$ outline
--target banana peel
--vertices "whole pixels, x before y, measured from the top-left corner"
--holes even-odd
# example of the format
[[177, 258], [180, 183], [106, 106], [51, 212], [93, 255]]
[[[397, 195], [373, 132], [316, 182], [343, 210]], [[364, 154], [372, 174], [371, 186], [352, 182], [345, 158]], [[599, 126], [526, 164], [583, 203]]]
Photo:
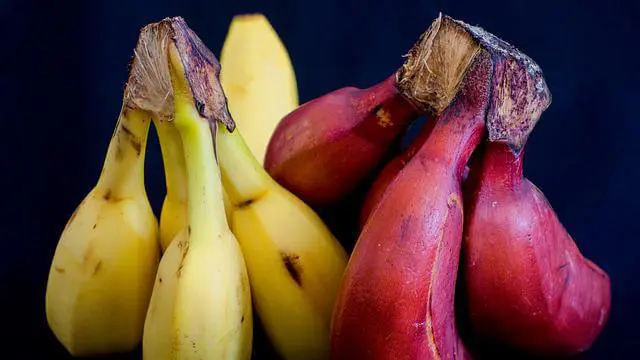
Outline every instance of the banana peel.
[[233, 18], [223, 45], [220, 58], [221, 67], [220, 80], [228, 100], [229, 110], [237, 126], [255, 158], [262, 165], [270, 138], [281, 119], [299, 105], [296, 77], [287, 49], [265, 15], [256, 13], [238, 15]]

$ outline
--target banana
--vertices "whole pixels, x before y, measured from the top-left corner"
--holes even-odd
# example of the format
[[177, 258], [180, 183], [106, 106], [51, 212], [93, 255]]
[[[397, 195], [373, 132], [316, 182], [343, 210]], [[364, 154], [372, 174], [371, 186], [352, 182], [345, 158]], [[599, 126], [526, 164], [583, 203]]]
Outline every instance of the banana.
[[167, 64], [173, 96], [174, 115], [171, 123], [180, 135], [185, 160], [187, 197], [187, 227], [182, 229], [169, 245], [161, 260], [153, 290], [144, 327], [143, 344], [143, 358], [151, 360], [176, 359], [249, 359], [252, 351], [252, 316], [251, 297], [247, 273], [240, 248], [228, 225], [225, 215], [222, 186], [214, 148], [216, 119], [233, 128], [233, 122], [226, 108], [224, 96], [217, 77], [220, 66], [215, 57], [180, 17], [164, 19], [156, 25], [170, 43], [155, 56], [168, 58]]
[[159, 233], [160, 242], [163, 254], [171, 242], [178, 234], [181, 231], [187, 227], [187, 201], [186, 170], [181, 138], [177, 130], [170, 121], [169, 117], [154, 117], [154, 126], [156, 130], [160, 144], [165, 174], [166, 190], [165, 198], [161, 209]]
[[263, 14], [236, 15], [232, 20], [221, 53], [220, 61], [222, 66], [220, 78], [229, 103], [229, 109], [237, 125], [256, 159], [262, 165], [269, 140], [280, 120], [298, 106], [298, 93], [295, 74], [287, 50], [268, 20]]
[[144, 184], [144, 163], [150, 116], [144, 111], [133, 107], [127, 103], [122, 107], [114, 134], [110, 142], [101, 174], [97, 183], [78, 206], [63, 230], [52, 260], [45, 297], [47, 321], [54, 334], [73, 356], [90, 356], [129, 351], [136, 347], [141, 340], [144, 321], [159, 260], [158, 225], [146, 195]]
[[[166, 183], [166, 195], [161, 210], [159, 232], [160, 230], [160, 242], [163, 254], [171, 242], [181, 230], [185, 229], [187, 225], [187, 199], [186, 170], [181, 138], [179, 133], [168, 116], [159, 115], [153, 119], [160, 143], [164, 166]], [[226, 216], [230, 217], [232, 209], [228, 196], [223, 188], [223, 196]]]
[[232, 132], [223, 127], [218, 128], [218, 151], [223, 183], [235, 209], [231, 218], [231, 228], [241, 246], [248, 270], [254, 304], [267, 334], [277, 351], [287, 360], [300, 359], [328, 359], [330, 344], [330, 324], [333, 307], [341, 277], [348, 261], [347, 253], [314, 211], [299, 199], [275, 182], [257, 161], [245, 143], [238, 129]]
[[142, 32], [135, 49], [116, 127], [109, 144], [102, 171], [96, 184], [78, 206], [66, 225], [59, 239], [51, 264], [45, 298], [46, 319], [54, 334], [70, 353], [77, 356], [96, 356], [132, 350], [140, 343], [160, 256], [158, 241], [158, 222], [149, 203], [144, 183], [144, 163], [151, 115], [163, 109], [163, 94], [155, 85], [162, 80], [154, 70], [154, 59], [146, 55], [147, 49]]

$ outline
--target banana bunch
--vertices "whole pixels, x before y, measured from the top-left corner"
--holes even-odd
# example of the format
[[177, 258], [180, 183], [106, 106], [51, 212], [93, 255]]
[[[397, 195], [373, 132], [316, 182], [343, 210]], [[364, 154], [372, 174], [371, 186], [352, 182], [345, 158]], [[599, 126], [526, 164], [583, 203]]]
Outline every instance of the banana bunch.
[[[123, 104], [98, 182], [77, 208], [62, 233], [52, 261], [46, 292], [46, 318], [55, 336], [74, 356], [93, 356], [129, 351], [142, 343], [143, 359], [249, 359], [252, 355], [254, 309], [275, 349], [285, 359], [329, 359], [331, 313], [348, 255], [315, 212], [271, 178], [261, 165], [269, 137], [282, 117], [299, 105], [295, 77], [287, 52], [266, 18], [259, 14], [234, 17], [222, 53], [222, 66], [181, 17], [169, 18], [142, 28], [134, 53], [123, 98]], [[144, 185], [144, 162], [148, 131], [152, 122], [157, 132], [162, 153], [167, 190], [158, 221], [151, 208]]]
[[157, 240], [158, 225], [147, 198], [143, 178], [144, 151], [150, 120], [143, 110], [124, 108], [121, 112], [116, 130], [109, 146], [102, 173], [96, 185], [78, 206], [64, 229], [55, 252], [49, 274], [46, 295], [46, 318], [54, 333], [71, 354], [80, 356], [132, 350], [140, 341], [146, 311], [158, 265], [159, 251]]
[[[252, 310], [248, 276], [240, 248], [226, 221], [223, 192], [212, 142], [216, 121], [224, 121], [230, 126], [234, 125], [225, 108], [217, 106], [225, 101], [217, 76], [219, 66], [216, 59], [180, 18], [171, 18], [145, 27], [141, 31], [131, 65], [121, 113], [98, 184], [80, 205], [63, 232], [54, 255], [46, 295], [46, 313], [51, 329], [72, 355], [91, 356], [128, 351], [143, 343], [145, 359], [215, 358], [248, 359], [251, 354], [252, 330]], [[163, 206], [169, 229], [163, 234], [176, 233], [161, 259], [158, 223], [149, 205], [144, 186], [144, 159], [147, 135], [151, 121], [155, 124], [162, 142], [163, 156], [167, 160], [170, 191]]]

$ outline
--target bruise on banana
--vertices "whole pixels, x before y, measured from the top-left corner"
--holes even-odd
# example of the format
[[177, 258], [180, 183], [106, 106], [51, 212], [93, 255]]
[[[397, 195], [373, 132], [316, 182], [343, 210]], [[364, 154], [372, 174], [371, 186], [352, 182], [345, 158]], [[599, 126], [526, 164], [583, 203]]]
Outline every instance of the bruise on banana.
[[[135, 135], [126, 125], [122, 125], [119, 134], [119, 146], [120, 144], [120, 139], [122, 139], [131, 146], [132, 146], [138, 156], [140, 156], [141, 151], [141, 147], [142, 147], [140, 138]], [[122, 152], [119, 147], [119, 153], [121, 157]], [[125, 115], [126, 118], [126, 112]]]
[[180, 250], [181, 254], [180, 258], [180, 262], [178, 266], [176, 274], [178, 278], [180, 278], [182, 274], [182, 268], [183, 270], [185, 260], [189, 251], [189, 242], [188, 240], [191, 233], [191, 229], [189, 225], [187, 232], [188, 230], [188, 236], [185, 238], [180, 239], [177, 245]]
[[255, 199], [248, 199], [242, 202], [237, 205], [238, 208], [243, 208], [248, 206], [254, 203], [255, 201]]
[[295, 282], [298, 286], [302, 286], [302, 276], [301, 278], [302, 268], [299, 262], [299, 256], [295, 254], [289, 253], [283, 253], [281, 255], [283, 263], [290, 276]]
[[130, 197], [132, 187], [130, 186], [138, 180], [133, 179], [138, 175], [137, 169], [143, 167], [144, 157], [150, 120], [150, 116], [145, 109], [134, 109], [130, 108], [125, 105], [122, 109], [109, 148], [108, 156], [113, 164], [109, 169], [103, 167], [102, 177], [103, 185], [102, 196], [104, 200], [111, 202], [117, 202]]

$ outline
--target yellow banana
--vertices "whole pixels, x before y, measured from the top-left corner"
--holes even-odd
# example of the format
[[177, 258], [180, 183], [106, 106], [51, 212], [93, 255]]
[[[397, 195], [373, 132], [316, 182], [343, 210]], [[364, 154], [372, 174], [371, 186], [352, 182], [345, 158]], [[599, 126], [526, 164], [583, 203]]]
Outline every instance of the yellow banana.
[[187, 178], [187, 225], [170, 244], [161, 260], [144, 327], [143, 346], [143, 358], [151, 360], [178, 359], [250, 359], [252, 343], [252, 316], [251, 299], [247, 274], [241, 251], [234, 236], [230, 230], [225, 215], [222, 186], [214, 150], [215, 133], [212, 133], [210, 122], [222, 121], [232, 127], [233, 123], [226, 109], [224, 96], [217, 78], [219, 64], [212, 54], [180, 17], [163, 20], [155, 25], [163, 36], [157, 37], [170, 39], [165, 49], [156, 54], [157, 57], [168, 57], [168, 69], [173, 96], [174, 116], [172, 121], [182, 140]]
[[186, 170], [184, 160], [184, 152], [182, 148], [182, 142], [179, 134], [168, 118], [154, 118], [154, 123], [158, 136], [161, 147], [165, 175], [166, 189], [166, 195], [162, 207], [160, 217], [160, 242], [163, 253], [170, 243], [180, 231], [186, 228], [187, 224], [187, 201]]
[[73, 356], [90, 356], [129, 351], [136, 347], [141, 340], [144, 321], [159, 260], [158, 225], [149, 203], [144, 185], [144, 163], [150, 116], [134, 104], [135, 99], [125, 98], [114, 134], [109, 145], [102, 172], [97, 183], [80, 204], [69, 220], [59, 240], [53, 259], [49, 275], [45, 299], [47, 321], [54, 334]]
[[257, 162], [244, 142], [238, 129], [230, 133], [225, 127], [218, 127], [218, 153], [223, 183], [234, 207], [231, 219], [231, 228], [240, 244], [247, 266], [255, 308], [271, 341], [278, 352], [287, 360], [300, 359], [328, 359], [330, 343], [330, 319], [340, 280], [348, 260], [347, 254], [316, 213], [299, 199], [276, 183]]
[[[180, 135], [168, 116], [159, 115], [153, 119], [160, 143], [164, 166], [167, 192], [162, 206], [160, 218], [160, 241], [163, 253], [172, 241], [180, 231], [186, 228], [187, 224], [187, 198], [186, 172], [184, 156]], [[227, 194], [223, 191], [225, 210], [227, 217], [231, 214], [232, 208]]]
[[229, 109], [237, 125], [256, 159], [262, 165], [269, 140], [280, 120], [298, 106], [298, 94], [295, 74], [287, 50], [266, 17], [261, 14], [236, 15], [232, 20], [221, 53], [221, 71], [220, 78], [229, 103]]

